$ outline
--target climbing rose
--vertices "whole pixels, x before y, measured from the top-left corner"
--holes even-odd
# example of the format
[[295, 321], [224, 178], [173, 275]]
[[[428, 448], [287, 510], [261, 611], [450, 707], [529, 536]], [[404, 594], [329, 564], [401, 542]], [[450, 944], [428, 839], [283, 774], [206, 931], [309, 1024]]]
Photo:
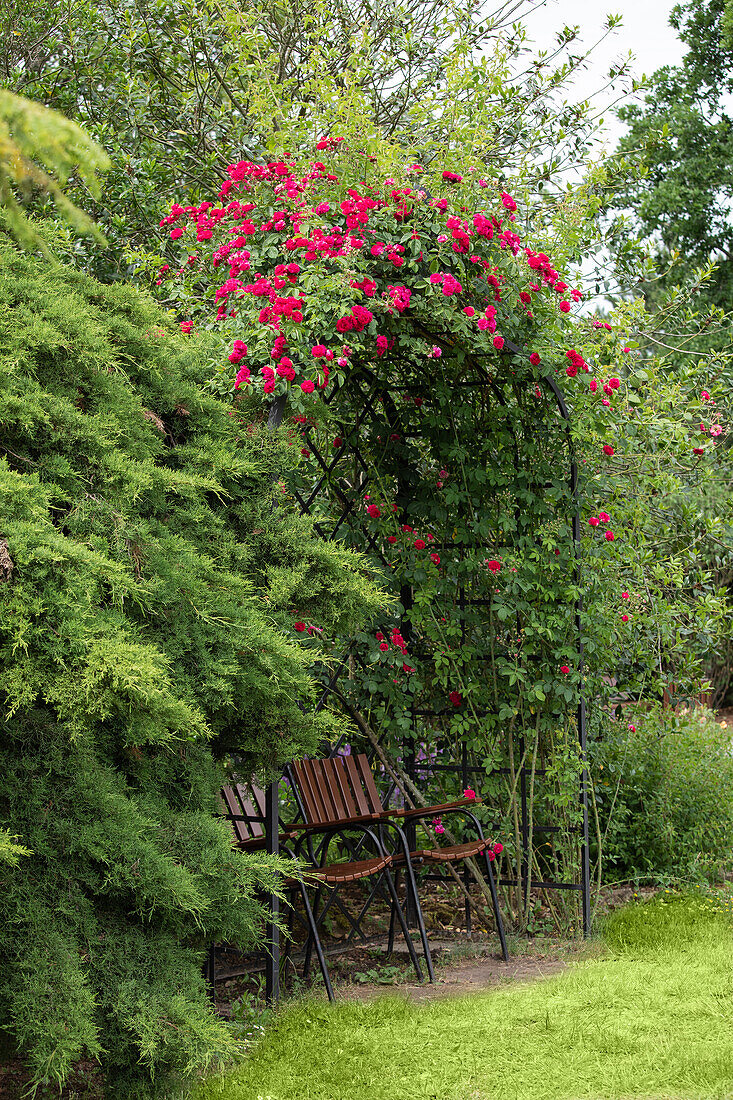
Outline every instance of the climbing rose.
[[539, 365], [541, 358], [539, 354], [533, 351], [529, 358], [530, 363], [535, 366]]
[[493, 343], [494, 347], [498, 350], [502, 350], [504, 346], [504, 339], [500, 336], [496, 335], [493, 339]]
[[418, 538], [415, 540], [414, 545], [416, 549], [421, 550], [425, 548], [426, 544], [424, 540]]
[[616, 538], [613, 532], [609, 530], [608, 529], [605, 533], [605, 537], [608, 541], [612, 541]]
[[323, 344], [318, 344], [313, 346], [311, 350], [313, 357], [318, 358], [323, 358], [326, 354], [327, 349]]
[[606, 524], [610, 522], [610, 516], [604, 512], [599, 512], [599, 519], [602, 523]]
[[437, 565], [439, 565], [441, 560], [439, 555], [436, 553], [431, 553], [430, 558], [433, 563]]
[[570, 302], [566, 300], [562, 300], [559, 304], [560, 312], [567, 313], [571, 311], [571, 306]]
[[385, 642], [381, 642], [379, 646], [380, 651], [385, 652], [389, 651], [389, 645]]
[[302, 382], [300, 387], [303, 393], [309, 394], [313, 392], [315, 387], [315, 383], [311, 380], [307, 379]]
[[590, 526], [594, 527], [598, 526], [600, 521], [598, 517], [593, 516], [589, 518], [588, 522]]
[[498, 574], [501, 568], [501, 562], [496, 560], [489, 560], [487, 564], [490, 571], [494, 574]]
[[629, 592], [625, 591], [621, 593], [621, 598], [624, 599], [629, 599]]
[[503, 844], [499, 842], [494, 844], [493, 850], [496, 855], [503, 853]]
[[387, 536], [387, 542], [390, 544], [395, 544], [397, 541], [397, 537], [393, 535], [389, 535], [391, 536]]
[[450, 692], [449, 697], [451, 704], [455, 707], [459, 707], [462, 703], [462, 696], [459, 692], [454, 690]]
[[615, 452], [613, 447], [607, 444], [603, 446], [603, 452], [608, 456], [613, 456]]
[[367, 512], [370, 517], [375, 518], [379, 518], [381, 515], [381, 511], [377, 505], [372, 504], [367, 507]]
[[559, 671], [563, 674], [569, 674], [570, 670], [569, 666], [565, 665], [561, 665]]
[[301, 621], [296, 621], [294, 624], [294, 628], [296, 632], [304, 632], [306, 628], [305, 623]]
[[629, 616], [628, 614], [624, 614], [620, 617], [624, 623], [629, 621]]
[[192, 330], [193, 326], [193, 321], [187, 321], [181, 323], [181, 329], [182, 333], [186, 334], [190, 334]]
[[344, 441], [339, 437], [335, 437], [332, 445], [335, 450], [341, 447]]
[[463, 797], [468, 800], [475, 800], [477, 796], [475, 790], [469, 787], [465, 789], [463, 793]]

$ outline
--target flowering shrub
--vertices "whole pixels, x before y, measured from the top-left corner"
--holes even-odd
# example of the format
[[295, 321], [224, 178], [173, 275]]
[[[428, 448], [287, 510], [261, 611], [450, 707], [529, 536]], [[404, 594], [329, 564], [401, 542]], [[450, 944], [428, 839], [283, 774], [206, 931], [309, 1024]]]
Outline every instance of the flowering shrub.
[[[708, 401], [712, 381], [701, 363], [680, 382], [653, 365], [635, 370], [633, 331], [638, 307], [625, 307], [616, 325], [579, 313], [582, 299], [544, 249], [525, 240], [518, 201], [476, 173], [443, 172], [427, 180], [416, 163], [399, 179], [381, 177], [374, 161], [350, 153], [335, 139], [323, 139], [308, 166], [233, 164], [215, 205], [175, 206], [165, 219], [177, 257], [158, 272], [159, 292], [186, 309], [185, 329], [215, 328], [222, 342], [211, 388], [232, 399], [242, 420], [258, 418], [262, 400], [285, 402], [287, 432], [301, 460], [283, 495], [313, 512], [323, 534], [369, 548], [387, 577], [394, 601], [377, 627], [351, 640], [355, 670], [341, 689], [342, 702], [402, 758], [412, 742], [432, 760], [467, 747], [488, 773], [483, 790], [504, 812], [511, 837], [504, 858], [517, 865], [521, 840], [516, 804], [518, 769], [544, 770], [548, 781], [533, 799], [530, 813], [566, 828], [532, 857], [536, 869], [559, 868], [576, 847], [578, 755], [573, 715], [583, 675], [589, 697], [606, 695], [615, 675], [629, 692], [667, 674], [658, 657], [662, 646], [680, 684], [695, 674], [695, 647], [680, 644], [679, 615], [687, 617], [688, 637], [722, 610], [710, 593], [682, 601], [662, 561], [680, 551], [655, 532], [658, 559], [650, 569], [650, 501], [675, 482], [671, 469], [693, 470], [700, 448], [684, 417]], [[306, 622], [294, 607], [294, 626], [317, 656], [343, 651], [343, 641]], [[579, 464], [584, 567], [581, 572], [571, 533], [576, 502], [568, 479], [573, 454]], [[582, 663], [574, 604], [582, 591], [586, 600]], [[572, 414], [572, 438], [558, 410], [558, 383]], [[703, 456], [717, 441], [708, 434]]]

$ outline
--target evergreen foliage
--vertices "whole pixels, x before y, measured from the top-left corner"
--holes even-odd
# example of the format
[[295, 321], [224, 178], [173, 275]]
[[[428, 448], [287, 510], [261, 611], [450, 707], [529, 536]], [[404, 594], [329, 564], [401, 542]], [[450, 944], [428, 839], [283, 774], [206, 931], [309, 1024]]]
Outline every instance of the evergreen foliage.
[[6, 208], [9, 228], [16, 238], [27, 247], [46, 249], [42, 239], [25, 216], [16, 197], [18, 190], [23, 196], [37, 190], [51, 197], [57, 213], [67, 221], [77, 233], [94, 237], [97, 242], [104, 241], [104, 237], [91, 219], [64, 194], [63, 188], [72, 172], [76, 172], [80, 182], [91, 195], [98, 198], [101, 190], [96, 173], [107, 170], [110, 163], [105, 153], [81, 128], [58, 113], [0, 88], [0, 205]]
[[292, 630], [293, 610], [341, 632], [372, 616], [381, 598], [355, 554], [315, 539], [306, 520], [284, 511], [278, 476], [293, 461], [285, 440], [262, 425], [243, 425], [225, 405], [199, 388], [201, 341], [166, 331], [167, 318], [154, 304], [128, 287], [105, 287], [62, 266], [21, 255], [6, 241], [0, 245], [0, 688], [3, 728], [0, 757], [1, 1018], [32, 1065], [36, 1081], [61, 1083], [81, 1055], [98, 1057], [105, 1067], [109, 1095], [146, 1096], [149, 1084], [183, 1076], [232, 1050], [232, 1039], [208, 1007], [201, 975], [202, 947], [212, 940], [244, 944], [255, 940], [263, 913], [256, 890], [274, 884], [274, 861], [233, 850], [227, 827], [214, 818], [226, 754], [235, 751], [260, 772], [309, 749], [333, 731], [335, 718], [312, 714], [308, 653]]

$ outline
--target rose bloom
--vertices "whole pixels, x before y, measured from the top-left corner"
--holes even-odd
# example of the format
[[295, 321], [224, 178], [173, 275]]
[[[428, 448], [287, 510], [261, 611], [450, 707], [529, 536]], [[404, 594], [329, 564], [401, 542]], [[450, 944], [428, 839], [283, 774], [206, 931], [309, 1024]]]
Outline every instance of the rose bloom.
[[605, 455], [609, 456], [613, 456], [615, 452], [614, 453], [614, 448], [610, 445], [607, 444], [603, 446], [603, 451]]
[[370, 517], [375, 518], [379, 518], [381, 515], [381, 511], [377, 505], [372, 504], [367, 507], [367, 512]]
[[561, 666], [559, 670], [562, 674], [566, 675], [569, 674], [570, 670], [569, 666], [565, 665]]
[[589, 518], [588, 522], [590, 526], [594, 527], [598, 526], [600, 521], [598, 517], [593, 516]]
[[380, 651], [385, 652], [389, 651], [389, 646], [387, 642], [382, 642], [379, 646]]
[[449, 697], [451, 704], [455, 707], [459, 707], [462, 703], [462, 696], [459, 692], [454, 690], [450, 692]]
[[425, 541], [419, 538], [414, 541], [414, 547], [419, 550], [424, 549], [426, 545]]
[[391, 535], [387, 537], [387, 542], [390, 544], [395, 544], [397, 541], [397, 537], [393, 535]]
[[494, 574], [498, 574], [501, 568], [501, 562], [497, 560], [489, 560], [487, 564], [490, 571]]
[[621, 617], [621, 621], [625, 623], [629, 621], [629, 615], [624, 613]]
[[621, 598], [624, 599], [629, 599], [629, 592], [625, 591], [621, 593]]
[[605, 524], [610, 522], [610, 516], [604, 512], [599, 512], [599, 520]]
[[476, 800], [477, 796], [475, 790], [469, 787], [464, 790], [463, 795], [464, 799], [471, 800]]
[[562, 300], [559, 304], [560, 311], [564, 313], [570, 312], [571, 306], [570, 302], [566, 300]]
[[433, 553], [429, 556], [431, 560], [434, 564], [439, 565], [441, 560], [440, 557], [437, 553]]
[[535, 366], [539, 365], [541, 358], [537, 352], [533, 352], [529, 358], [530, 363]]
[[304, 632], [306, 628], [305, 623], [301, 621], [296, 621], [294, 624], [294, 628], [296, 632]]
[[609, 541], [614, 541], [615, 537], [614, 533], [610, 530], [605, 531], [605, 538]]
[[339, 437], [335, 437], [332, 445], [335, 450], [341, 447], [344, 441]]

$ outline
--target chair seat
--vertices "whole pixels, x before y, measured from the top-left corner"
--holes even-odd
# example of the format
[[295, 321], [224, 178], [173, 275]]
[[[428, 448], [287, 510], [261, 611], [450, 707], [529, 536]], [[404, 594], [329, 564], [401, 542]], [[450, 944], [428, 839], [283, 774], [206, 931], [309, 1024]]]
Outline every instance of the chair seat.
[[[374, 875], [390, 865], [393, 861], [392, 856], [385, 854], [384, 855], [359, 861], [336, 863], [329, 865], [303, 868], [303, 874], [309, 878], [316, 878], [327, 883], [340, 884], [359, 880]], [[291, 879], [287, 884], [296, 884], [297, 880]]]
[[492, 846], [490, 841], [486, 839], [478, 839], [469, 842], [430, 849], [423, 849], [409, 853], [413, 861], [421, 859], [426, 862], [443, 863], [458, 861], [480, 854]]

